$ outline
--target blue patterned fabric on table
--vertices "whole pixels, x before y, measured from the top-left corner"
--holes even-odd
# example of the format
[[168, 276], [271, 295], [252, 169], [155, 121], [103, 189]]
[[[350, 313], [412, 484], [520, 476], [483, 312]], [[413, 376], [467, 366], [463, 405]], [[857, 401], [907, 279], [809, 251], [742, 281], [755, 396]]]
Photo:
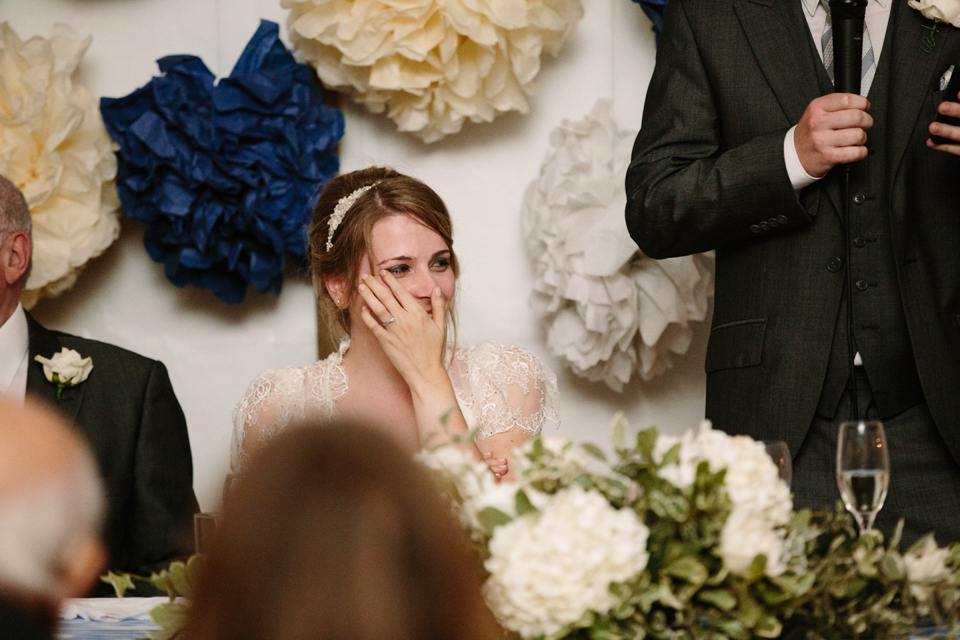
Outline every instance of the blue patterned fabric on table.
[[62, 621], [55, 637], [58, 640], [138, 640], [146, 637], [152, 632], [158, 630], [158, 626], [151, 620], [136, 619], [130, 620], [105, 620], [101, 621], [77, 618], [70, 620]]

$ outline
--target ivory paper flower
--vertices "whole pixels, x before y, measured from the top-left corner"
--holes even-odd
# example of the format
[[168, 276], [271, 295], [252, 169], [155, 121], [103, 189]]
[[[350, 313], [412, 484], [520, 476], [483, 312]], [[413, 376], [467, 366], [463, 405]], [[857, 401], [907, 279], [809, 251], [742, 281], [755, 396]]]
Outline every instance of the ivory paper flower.
[[24, 307], [31, 308], [39, 298], [55, 296], [72, 287], [86, 261], [101, 254], [119, 235], [118, 202], [115, 183], [116, 163], [112, 143], [103, 124], [96, 100], [73, 78], [77, 68], [91, 41], [91, 37], [81, 38], [68, 25], [54, 25], [50, 39], [35, 37], [23, 42], [5, 21], [0, 26], [0, 172], [21, 189], [30, 208], [33, 227], [32, 271], [22, 296]]
[[93, 366], [91, 357], [81, 357], [77, 351], [63, 347], [61, 351], [48, 358], [37, 355], [34, 359], [42, 364], [46, 379], [57, 386], [57, 399], [59, 400], [64, 388], [76, 386], [86, 380], [92, 370]]
[[626, 201], [624, 181], [634, 135], [618, 129], [611, 118], [609, 101], [599, 101], [587, 117], [579, 122], [564, 121], [550, 136], [551, 149], [544, 161], [538, 178], [528, 186], [523, 202], [522, 228], [536, 273], [531, 303], [546, 324], [548, 348], [554, 355], [563, 358], [574, 373], [594, 382], [601, 381], [619, 393], [635, 372], [647, 381], [673, 366], [673, 356], [685, 354], [692, 340], [691, 322], [705, 320], [713, 287], [711, 253], [656, 261], [643, 255], [627, 233], [624, 215]]
[[373, 113], [386, 112], [402, 132], [412, 132], [428, 143], [460, 131], [465, 121], [490, 122], [501, 112], [528, 112], [527, 96], [532, 93], [544, 52], [556, 56], [583, 14], [580, 0], [392, 0], [282, 0], [282, 5], [290, 10], [288, 24], [290, 39], [298, 58], [314, 66], [324, 84], [347, 93]]

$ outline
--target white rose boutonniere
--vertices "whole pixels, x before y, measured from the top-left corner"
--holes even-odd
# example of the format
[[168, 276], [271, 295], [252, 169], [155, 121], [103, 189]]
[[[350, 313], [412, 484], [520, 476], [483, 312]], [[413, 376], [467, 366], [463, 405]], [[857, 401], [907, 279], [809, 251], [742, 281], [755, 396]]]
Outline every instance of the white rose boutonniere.
[[93, 366], [91, 357], [82, 358], [77, 351], [63, 347], [60, 352], [55, 354], [50, 359], [37, 355], [34, 359], [42, 364], [46, 379], [57, 386], [57, 399], [59, 400], [64, 388], [76, 386], [86, 380], [92, 370]]
[[960, 0], [908, 0], [909, 6], [920, 11], [923, 16], [933, 21], [928, 34], [924, 35], [921, 41], [921, 49], [927, 53], [931, 53], [936, 44], [935, 38], [938, 24], [943, 22], [960, 27]]

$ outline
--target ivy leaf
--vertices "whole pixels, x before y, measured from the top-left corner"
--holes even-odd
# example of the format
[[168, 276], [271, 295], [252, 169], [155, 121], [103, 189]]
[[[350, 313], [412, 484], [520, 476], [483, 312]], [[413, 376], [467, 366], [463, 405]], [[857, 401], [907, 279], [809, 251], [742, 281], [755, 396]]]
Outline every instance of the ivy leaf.
[[492, 535], [493, 531], [497, 526], [501, 526], [510, 522], [512, 518], [502, 511], [493, 507], [486, 507], [478, 512], [477, 516], [480, 524], [484, 532], [488, 535]]
[[120, 573], [109, 571], [105, 576], [101, 576], [100, 580], [112, 586], [117, 598], [123, 598], [127, 590], [135, 590], [135, 585], [130, 574], [124, 573]]
[[[538, 513], [538, 509], [531, 503], [526, 493], [522, 490], [517, 490], [515, 497], [515, 508], [518, 516], [522, 516], [531, 513]], [[507, 522], [509, 522], [509, 515], [508, 518]]]
[[607, 460], [605, 452], [601, 448], [596, 445], [592, 443], [587, 442], [581, 444], [582, 449], [591, 455], [600, 460], [604, 462]]
[[691, 556], [686, 556], [678, 559], [665, 567], [664, 572], [668, 574], [682, 579], [690, 583], [697, 585], [703, 584], [706, 580], [709, 574], [705, 566], [695, 558]]
[[762, 616], [753, 629], [753, 633], [757, 636], [764, 638], [776, 638], [780, 636], [783, 629], [782, 623], [775, 617], [771, 615]]
[[167, 602], [159, 605], [150, 610], [149, 614], [151, 618], [160, 628], [158, 631], [154, 632], [149, 636], [151, 640], [169, 640], [175, 638], [181, 629], [186, 620], [187, 612], [187, 608], [184, 604], [173, 602]]
[[722, 611], [732, 611], [737, 605], [737, 599], [730, 591], [722, 589], [701, 590], [697, 595], [697, 598], [707, 603], [715, 606]]

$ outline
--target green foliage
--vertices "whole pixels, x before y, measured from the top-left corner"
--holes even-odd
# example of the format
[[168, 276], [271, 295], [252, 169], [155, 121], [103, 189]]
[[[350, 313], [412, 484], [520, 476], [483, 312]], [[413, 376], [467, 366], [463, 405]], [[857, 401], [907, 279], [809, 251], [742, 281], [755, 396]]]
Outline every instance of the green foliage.
[[[633, 509], [649, 528], [647, 571], [627, 581], [609, 586], [619, 603], [608, 613], [586, 612], [582, 618], [550, 638], [609, 640], [628, 638], [660, 640], [745, 640], [753, 638], [782, 638], [786, 640], [847, 640], [854, 637], [893, 638], [916, 626], [922, 615], [953, 626], [960, 601], [960, 545], [950, 547], [946, 573], [936, 581], [919, 586], [910, 580], [904, 552], [899, 551], [899, 532], [887, 544], [877, 531], [858, 537], [853, 522], [839, 503], [835, 512], [796, 511], [785, 530], [786, 572], [771, 577], [765, 574], [767, 559], [760, 554], [746, 571], [736, 574], [726, 569], [718, 551], [723, 527], [732, 507], [724, 486], [725, 471], [713, 472], [705, 462], [699, 464], [692, 485], [678, 488], [661, 476], [662, 467], [680, 462], [680, 443], [655, 458], [657, 431], [653, 428], [638, 432], [632, 446], [628, 445], [627, 424], [620, 415], [613, 422], [614, 459], [611, 463], [597, 446], [566, 444], [561, 451], [538, 440], [528, 446], [522, 483], [549, 494], [575, 484], [602, 493], [614, 507]], [[478, 514], [488, 536], [511, 517], [488, 507]], [[537, 512], [522, 489], [516, 496], [516, 516]], [[570, 463], [581, 458], [604, 463], [600, 471]], [[586, 455], [577, 458], [572, 446]]]
[[189, 598], [193, 597], [204, 558], [198, 554], [192, 556], [185, 562], [175, 561], [162, 571], [153, 573], [148, 577], [127, 573], [109, 571], [101, 580], [113, 586], [117, 597], [124, 597], [127, 591], [135, 588], [135, 581], [146, 583], [166, 593], [170, 600], [150, 610], [151, 619], [158, 625], [159, 629], [149, 635], [149, 640], [173, 640], [181, 637], [180, 631], [186, 619]]

